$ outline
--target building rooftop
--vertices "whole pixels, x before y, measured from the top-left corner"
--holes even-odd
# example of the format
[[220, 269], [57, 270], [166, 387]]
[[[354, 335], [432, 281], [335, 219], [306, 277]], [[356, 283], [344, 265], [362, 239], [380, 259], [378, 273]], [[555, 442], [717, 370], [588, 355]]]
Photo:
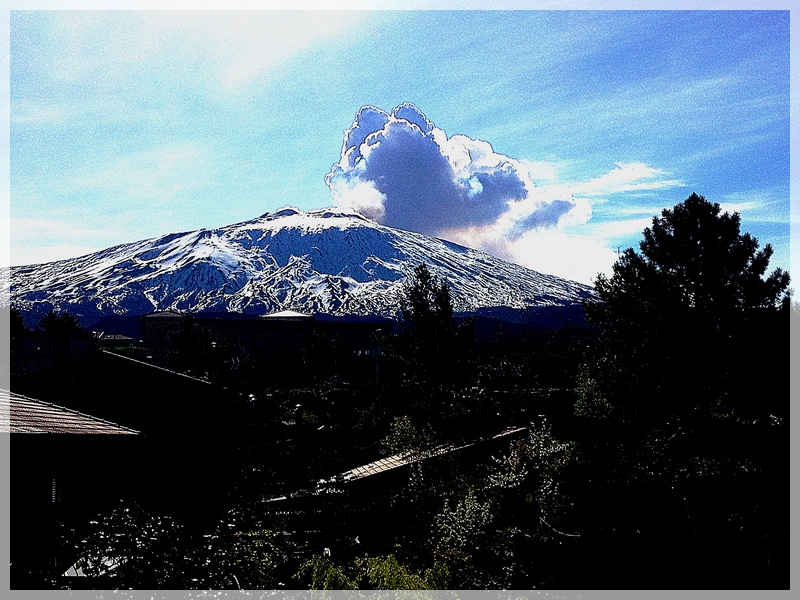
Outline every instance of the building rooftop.
[[468, 447], [489, 439], [494, 439], [525, 431], [527, 427], [515, 427], [501, 432], [496, 435], [460, 443], [444, 444], [420, 453], [418, 455], [404, 454], [394, 455], [353, 469], [342, 473], [332, 480], [338, 480], [349, 481], [353, 479], [358, 479], [386, 471], [418, 461], [445, 454]]
[[142, 318], [148, 319], [159, 318], [173, 318], [184, 317], [187, 315], [173, 311], [167, 310], [162, 311], [157, 311], [143, 316]]
[[293, 320], [314, 319], [313, 315], [306, 314], [290, 310], [286, 310], [264, 315], [261, 317], [268, 319], [289, 320]]
[[66, 408], [13, 393], [7, 390], [0, 390], [0, 433], [43, 433], [76, 434], [109, 434], [138, 435], [140, 432], [94, 417]]
[[97, 338], [103, 341], [120, 341], [127, 342], [134, 341], [134, 338], [132, 337], [120, 334], [109, 334], [102, 332], [97, 332]]
[[528, 427], [513, 427], [490, 436], [464, 441], [445, 444], [429, 449], [414, 455], [409, 453], [393, 455], [355, 468], [344, 472], [327, 479], [322, 479], [316, 482], [316, 489], [308, 490], [300, 490], [291, 494], [264, 498], [262, 502], [275, 502], [308, 495], [316, 495], [322, 492], [327, 486], [340, 484], [374, 475], [411, 464], [411, 463], [424, 460], [456, 451], [490, 440], [496, 439], [526, 431]]

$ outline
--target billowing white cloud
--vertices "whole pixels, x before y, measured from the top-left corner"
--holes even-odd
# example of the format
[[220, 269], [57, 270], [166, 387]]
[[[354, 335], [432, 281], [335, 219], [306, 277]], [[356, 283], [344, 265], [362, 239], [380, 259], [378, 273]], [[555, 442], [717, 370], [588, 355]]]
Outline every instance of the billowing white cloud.
[[567, 233], [559, 228], [531, 229], [517, 236], [508, 236], [500, 227], [474, 227], [444, 231], [441, 237], [471, 247], [480, 249], [497, 257], [543, 273], [553, 274], [575, 281], [592, 285], [598, 273], [611, 274], [611, 267], [617, 258], [616, 252], [608, 248], [603, 239], [585, 235]]
[[611, 274], [611, 267], [618, 257], [616, 252], [610, 249], [600, 240], [584, 235], [568, 234], [556, 229], [528, 231], [518, 238], [507, 243], [507, 259], [518, 264], [541, 272], [555, 274], [564, 278], [592, 285], [598, 273]]
[[[366, 214], [394, 227], [435, 235], [446, 229], [491, 225], [514, 210], [513, 205], [530, 199], [535, 187], [530, 177], [531, 165], [495, 152], [489, 143], [462, 135], [447, 136], [443, 130], [435, 127], [415, 105], [406, 102], [389, 113], [371, 106], [363, 107], [346, 133], [339, 162], [334, 165], [326, 180], [339, 206], [358, 210], [363, 206]], [[532, 226], [553, 226], [577, 205], [569, 199], [556, 200], [550, 197], [538, 197], [526, 205], [524, 216]]]
[[[482, 250], [530, 268], [590, 284], [599, 272], [609, 273], [617, 254], [605, 245], [608, 238], [644, 230], [650, 219], [633, 219], [590, 225], [593, 204], [615, 194], [646, 193], [683, 184], [667, 173], [642, 163], [617, 163], [610, 171], [584, 180], [564, 181], [561, 176], [562, 163], [520, 160], [497, 153], [488, 142], [463, 135], [448, 136], [412, 104], [406, 102], [389, 113], [369, 105], [362, 108], [345, 134], [340, 158], [325, 178], [338, 206], [353, 210], [391, 226], [433, 235]], [[576, 226], [586, 226], [586, 236], [575, 232]]]
[[356, 180], [339, 182], [332, 190], [334, 197], [337, 206], [351, 210], [378, 221], [382, 221], [385, 216], [385, 208], [386, 196], [377, 190], [373, 182]]

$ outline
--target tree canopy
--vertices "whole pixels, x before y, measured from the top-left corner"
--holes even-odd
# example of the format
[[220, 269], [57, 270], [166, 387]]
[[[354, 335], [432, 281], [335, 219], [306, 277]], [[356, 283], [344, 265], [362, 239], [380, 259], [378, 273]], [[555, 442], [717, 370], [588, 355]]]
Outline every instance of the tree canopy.
[[693, 193], [687, 200], [670, 209], [664, 209], [660, 217], [653, 217], [652, 227], [645, 228], [638, 255], [632, 248], [627, 249], [614, 266], [611, 279], [599, 274], [594, 287], [604, 306], [590, 312], [596, 319], [613, 313], [633, 301], [644, 303], [645, 308], [690, 307], [720, 316], [736, 310], [751, 308], [777, 308], [784, 301], [789, 283], [789, 274], [778, 268], [764, 279], [773, 250], [769, 243], [760, 251], [758, 240], [748, 233], [741, 234], [739, 213], [722, 213], [718, 203], [712, 203]]
[[456, 324], [449, 284], [433, 274], [424, 263], [417, 266], [403, 285], [402, 296], [402, 311], [404, 322], [404, 331], [400, 355], [416, 374], [420, 382], [437, 387], [448, 386], [459, 373], [468, 354], [474, 332], [470, 319]]
[[58, 334], [81, 333], [82, 329], [76, 317], [66, 312], [57, 313], [51, 309], [40, 321], [38, 325], [39, 329], [47, 333], [54, 334]]
[[[765, 277], [773, 250], [769, 244], [759, 251], [759, 241], [748, 233], [741, 234], [739, 213], [730, 214], [695, 193], [687, 200], [653, 218], [652, 225], [644, 230], [639, 253], [628, 247], [613, 266], [613, 276], [598, 275], [595, 285], [597, 299], [585, 304], [587, 319], [599, 332], [600, 351], [595, 370], [620, 405], [647, 402], [650, 409], [691, 410], [708, 404], [743, 395], [737, 387], [737, 371], [765, 368], [763, 347], [756, 351], [760, 343], [782, 351], [779, 334], [789, 330], [781, 325], [788, 306], [789, 274], [778, 268]], [[695, 382], [691, 388], [686, 385], [687, 381]]]
[[402, 308], [403, 317], [406, 322], [413, 325], [419, 334], [432, 334], [444, 329], [452, 328], [453, 322], [453, 310], [449, 287], [446, 282], [442, 281], [430, 272], [424, 263], [415, 267], [413, 275], [408, 278], [403, 286], [404, 304]]

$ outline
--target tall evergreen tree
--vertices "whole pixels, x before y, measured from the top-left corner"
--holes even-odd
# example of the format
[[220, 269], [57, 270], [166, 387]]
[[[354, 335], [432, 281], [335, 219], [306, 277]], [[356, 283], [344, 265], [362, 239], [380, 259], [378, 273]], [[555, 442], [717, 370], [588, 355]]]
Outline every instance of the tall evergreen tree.
[[408, 278], [403, 287], [404, 300], [402, 309], [405, 325], [403, 336], [404, 344], [404, 358], [408, 361], [411, 373], [423, 383], [435, 387], [446, 386], [452, 382], [457, 366], [464, 354], [464, 349], [460, 342], [466, 337], [466, 331], [458, 328], [454, 319], [452, 302], [449, 286], [429, 271], [424, 263], [416, 267], [412, 276]]
[[755, 407], [767, 380], [768, 363], [788, 357], [788, 273], [778, 269], [764, 277], [773, 251], [770, 243], [760, 250], [758, 240], [748, 233], [741, 234], [739, 213], [722, 213], [719, 205], [693, 193], [686, 201], [662, 212], [644, 232], [639, 254], [629, 247], [614, 265], [611, 278], [599, 275], [594, 286], [598, 299], [585, 304], [587, 318], [600, 334], [596, 374], [611, 393], [610, 400], [629, 415], [652, 413], [662, 416], [679, 413], [685, 416], [695, 411], [747, 409]]

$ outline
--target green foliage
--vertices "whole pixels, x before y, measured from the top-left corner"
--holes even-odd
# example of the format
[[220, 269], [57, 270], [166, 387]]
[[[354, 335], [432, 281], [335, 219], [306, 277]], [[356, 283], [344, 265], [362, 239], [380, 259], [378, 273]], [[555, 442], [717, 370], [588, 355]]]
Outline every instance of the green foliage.
[[598, 298], [585, 304], [586, 315], [596, 334], [594, 358], [583, 362], [592, 366], [578, 376], [576, 415], [606, 417], [601, 428], [585, 427], [581, 443], [588, 464], [583, 469], [593, 508], [581, 507], [586, 531], [653, 535], [661, 545], [687, 531], [695, 538], [745, 535], [741, 526], [734, 534], [731, 523], [746, 523], [755, 530], [782, 527], [779, 516], [754, 516], [768, 504], [780, 514], [788, 469], [785, 457], [775, 451], [789, 436], [782, 424], [789, 412], [788, 380], [789, 275], [778, 268], [766, 275], [772, 249], [769, 243], [760, 251], [757, 239], [740, 231], [739, 214], [722, 213], [720, 206], [694, 194], [684, 202], [662, 212], [644, 232], [639, 254], [629, 247], [613, 267], [612, 277], [598, 276], [595, 288]]
[[597, 418], [606, 418], [610, 414], [612, 407], [605, 396], [597, 381], [591, 377], [587, 368], [583, 367], [579, 373], [576, 390], [575, 415], [580, 417]]
[[358, 589], [358, 583], [349, 577], [344, 570], [339, 567], [326, 557], [319, 555], [314, 555], [300, 566], [299, 571], [292, 576], [297, 580], [310, 580], [310, 585], [309, 589], [316, 590], [335, 590]]
[[548, 424], [544, 423], [538, 427], [530, 425], [528, 437], [511, 443], [509, 455], [502, 459], [499, 471], [490, 478], [491, 485], [501, 487], [513, 487], [523, 482], [530, 474], [535, 473], [542, 482], [551, 482], [561, 470], [578, 460], [577, 445], [573, 442], [563, 442], [554, 437]]
[[270, 530], [261, 529], [230, 534], [218, 532], [210, 537], [204, 564], [200, 561], [195, 561], [195, 566], [202, 565], [202, 574], [198, 581], [199, 587], [217, 589], [272, 589], [276, 587], [275, 569], [286, 559], [279, 547], [280, 535]]
[[454, 508], [450, 507], [449, 501], [445, 500], [444, 508], [435, 518], [438, 537], [438, 552], [445, 556], [454, 550], [458, 551], [472, 543], [484, 526], [492, 521], [491, 502], [480, 502], [474, 489], [470, 489], [466, 496], [458, 502]]
[[241, 531], [231, 523], [221, 523], [212, 533], [204, 535], [191, 534], [171, 517], [154, 517], [137, 505], [119, 507], [106, 516], [90, 523], [89, 530], [73, 543], [74, 553], [78, 558], [77, 564], [89, 577], [101, 577], [110, 581], [113, 588], [154, 589], [270, 589], [277, 587], [276, 570], [287, 559], [281, 536], [274, 531], [262, 528]]
[[[293, 579], [316, 590], [361, 589], [525, 588], [570, 583], [561, 576], [593, 568], [597, 547], [623, 564], [638, 552], [680, 553], [676, 535], [724, 532], [717, 550], [735, 536], [740, 522], [760, 536], [783, 536], [788, 453], [781, 454], [783, 436], [788, 439], [788, 412], [780, 378], [789, 365], [782, 361], [780, 329], [787, 276], [779, 271], [764, 278], [771, 248], [760, 251], [754, 238], [738, 235], [738, 216], [720, 215], [718, 208], [695, 196], [657, 219], [646, 232], [641, 255], [630, 249], [621, 255], [611, 278], [598, 278], [599, 301], [586, 306], [594, 330], [540, 330], [489, 342], [473, 353], [470, 328], [457, 326], [447, 285], [421, 265], [406, 282], [403, 333], [384, 337], [380, 384], [342, 383], [320, 367], [311, 388], [259, 388], [251, 401], [258, 423], [299, 420], [327, 427], [288, 427], [279, 452], [292, 457], [292, 489], [349, 468], [351, 456], [406, 455], [413, 463], [393, 472], [397, 487], [359, 492], [358, 484], [336, 483], [325, 491], [347, 491], [286, 500], [307, 536], [311, 526], [322, 529], [310, 544], [337, 546], [333, 555], [351, 557], [336, 565], [328, 556], [313, 556], [301, 563]], [[82, 541], [80, 554], [87, 570], [106, 571], [129, 587], [260, 589], [276, 587], [278, 574], [295, 568], [276, 525], [262, 523], [224, 523], [207, 536], [190, 536], [175, 522], [135, 512], [115, 512]], [[460, 452], [440, 454], [435, 450], [447, 441], [483, 436], [533, 414], [546, 413], [555, 425], [531, 426], [526, 438], [511, 443], [505, 456], [491, 465], [484, 450], [498, 441]], [[207, 332], [190, 329], [173, 341], [187, 347], [199, 375], [211, 369]], [[261, 498], [264, 486], [290, 486], [266, 461], [260, 463], [265, 475], [251, 478], [254, 498]], [[313, 363], [337, 351], [337, 341], [319, 337], [302, 350]], [[352, 559], [354, 533], [361, 533], [363, 558]], [[319, 520], [307, 521], [307, 506], [320, 507]], [[226, 349], [218, 342], [217, 378]], [[386, 530], [365, 536], [363, 523]], [[350, 451], [348, 434], [361, 426]], [[347, 443], [326, 445], [341, 436]], [[790, 318], [800, 319], [796, 305]]]
[[384, 455], [402, 455], [407, 456], [414, 460], [420, 460], [433, 445], [433, 436], [429, 430], [421, 429], [414, 426], [409, 416], [394, 417], [390, 427], [390, 434], [380, 441]]
[[154, 517], [145, 512], [140, 506], [116, 508], [111, 514], [91, 523], [91, 529], [75, 546], [79, 559], [77, 564], [87, 575], [95, 577], [104, 576], [114, 579], [122, 578], [125, 586], [139, 588], [163, 588], [172, 586], [181, 579], [181, 574], [186, 567], [186, 555], [180, 551], [182, 527], [169, 517]]
[[734, 459], [730, 457], [717, 458], [706, 456], [694, 456], [673, 474], [673, 481], [690, 480], [697, 480], [755, 473], [760, 471], [759, 467], [750, 459]]
[[447, 461], [448, 456], [439, 456], [434, 459], [431, 454], [434, 448], [434, 439], [431, 430], [416, 427], [408, 416], [395, 417], [390, 427], [390, 434], [381, 440], [382, 452], [386, 455], [402, 455], [412, 462], [403, 468], [408, 469], [408, 480], [404, 486], [392, 494], [393, 503], [397, 508], [404, 507], [415, 512], [416, 518], [415, 526], [420, 527], [430, 515], [433, 506], [438, 504], [448, 484], [447, 477], [448, 473], [441, 463]]
[[445, 440], [462, 435], [465, 421], [480, 419], [483, 410], [489, 408], [485, 398], [468, 392], [476, 383], [479, 371], [476, 367], [474, 324], [470, 318], [459, 322], [454, 318], [452, 301], [448, 285], [421, 263], [404, 283], [401, 307], [404, 320], [399, 333], [384, 336], [382, 340], [381, 385], [378, 398], [371, 408], [361, 411], [362, 422], [382, 425], [397, 415], [406, 414], [417, 424], [424, 427], [438, 440]]
[[430, 568], [420, 572], [413, 572], [399, 562], [393, 553], [386, 556], [356, 558], [351, 566], [340, 568], [327, 557], [315, 555], [303, 563], [293, 578], [299, 580], [310, 581], [310, 590], [347, 590], [362, 589], [385, 590], [424, 590], [447, 589], [449, 582], [449, 572], [445, 564], [437, 562]]
[[368, 581], [371, 589], [384, 590], [422, 590], [447, 589], [449, 573], [445, 565], [438, 563], [431, 568], [419, 573], [412, 572], [398, 562], [393, 553], [385, 557], [381, 556], [356, 559], [356, 564]]
[[436, 561], [431, 568], [425, 569], [423, 579], [427, 589], [434, 590], [445, 590], [449, 588], [451, 584], [451, 577], [449, 569], [445, 563]]
[[553, 436], [550, 427], [545, 423], [538, 427], [531, 426], [527, 439], [516, 441], [511, 444], [510, 453], [501, 460], [498, 469], [489, 476], [489, 485], [503, 495], [503, 490], [516, 490], [518, 497], [524, 497], [525, 501], [532, 504], [538, 509], [539, 517], [533, 528], [533, 534], [545, 539], [551, 537], [551, 529], [559, 523], [573, 505], [572, 501], [562, 488], [566, 470], [573, 465], [579, 464], [582, 460], [576, 442], [562, 442]]
[[510, 576], [519, 557], [514, 556], [513, 536], [521, 530], [517, 528], [504, 526], [505, 515], [500, 514], [504, 509], [504, 500], [490, 484], [487, 478], [473, 484], [454, 504], [446, 499], [443, 507], [434, 520], [433, 554], [448, 566], [452, 585], [460, 589], [507, 589], [511, 586]]

